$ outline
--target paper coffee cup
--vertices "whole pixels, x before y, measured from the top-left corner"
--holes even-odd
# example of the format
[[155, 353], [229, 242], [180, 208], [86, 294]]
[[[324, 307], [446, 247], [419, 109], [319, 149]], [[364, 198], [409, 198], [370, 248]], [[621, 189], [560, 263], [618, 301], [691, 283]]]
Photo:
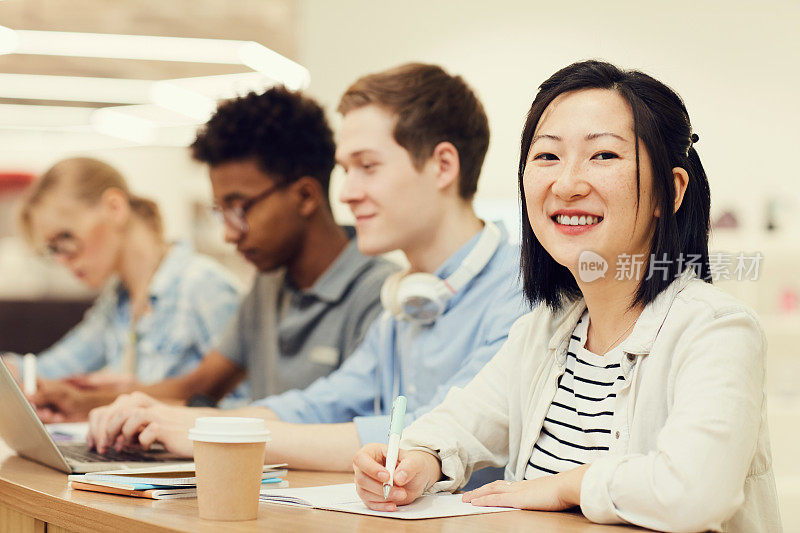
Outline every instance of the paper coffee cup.
[[195, 427], [189, 430], [189, 439], [193, 441], [194, 457], [196, 468], [199, 515], [202, 519], [226, 521], [252, 520], [257, 518], [266, 442], [270, 439], [264, 419], [229, 417], [203, 417], [196, 419]]

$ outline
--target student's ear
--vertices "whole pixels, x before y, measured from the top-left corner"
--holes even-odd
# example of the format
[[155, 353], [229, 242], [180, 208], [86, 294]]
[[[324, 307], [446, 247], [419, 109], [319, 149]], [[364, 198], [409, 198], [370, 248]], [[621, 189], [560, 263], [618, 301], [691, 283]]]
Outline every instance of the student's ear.
[[687, 171], [679, 166], [672, 169], [675, 188], [675, 197], [674, 212], [677, 212], [681, 205], [686, 191], [688, 187], [689, 179], [690, 179]]
[[[674, 167], [672, 170], [675, 193], [674, 200], [674, 208], [673, 212], [677, 212], [681, 205], [687, 189], [688, 188], [689, 178], [687, 171], [681, 167]], [[656, 206], [655, 213], [656, 218], [660, 216], [660, 208]]]
[[127, 197], [122, 191], [115, 187], [111, 187], [103, 192], [100, 199], [100, 203], [104, 213], [108, 219], [118, 225], [125, 225], [130, 217], [130, 203]]
[[308, 176], [304, 176], [295, 182], [293, 186], [298, 202], [298, 213], [302, 216], [307, 218], [314, 214], [325, 201], [321, 185], [316, 179]]
[[458, 150], [451, 142], [440, 142], [434, 149], [432, 156], [432, 161], [435, 166], [435, 170], [437, 174], [437, 189], [444, 190], [454, 184], [457, 189], [460, 172], [460, 162]]

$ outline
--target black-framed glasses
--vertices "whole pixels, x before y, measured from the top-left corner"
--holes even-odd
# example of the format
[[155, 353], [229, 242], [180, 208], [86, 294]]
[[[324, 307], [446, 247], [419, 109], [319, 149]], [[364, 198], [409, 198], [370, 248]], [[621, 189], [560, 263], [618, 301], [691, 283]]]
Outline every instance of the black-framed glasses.
[[82, 244], [80, 240], [71, 233], [67, 232], [63, 232], [52, 239], [45, 245], [44, 255], [53, 258], [60, 256], [66, 259], [72, 259], [78, 255], [82, 249]]
[[268, 188], [260, 194], [246, 200], [240, 205], [233, 207], [224, 207], [217, 205], [213, 205], [213, 210], [220, 218], [224, 224], [236, 230], [243, 235], [249, 231], [249, 226], [246, 219], [247, 212], [251, 209], [258, 203], [264, 200], [276, 192], [284, 187], [284, 184], [278, 184]]

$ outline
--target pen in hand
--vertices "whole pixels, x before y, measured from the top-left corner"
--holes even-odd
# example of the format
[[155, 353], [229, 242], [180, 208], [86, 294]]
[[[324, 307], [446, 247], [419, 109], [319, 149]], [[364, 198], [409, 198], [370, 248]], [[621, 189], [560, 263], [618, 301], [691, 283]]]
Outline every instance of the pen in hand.
[[406, 407], [406, 398], [403, 396], [398, 396], [393, 403], [390, 421], [390, 427], [388, 447], [385, 465], [389, 473], [389, 480], [383, 484], [383, 490], [384, 500], [386, 500], [390, 491], [393, 486], [393, 479], [399, 451], [399, 447], [403, 428], [403, 424]]
[[29, 353], [22, 357], [23, 365], [23, 369], [22, 373], [23, 381], [23, 390], [26, 395], [29, 396], [36, 394], [37, 390], [37, 373], [36, 366], [37, 362], [36, 357], [34, 354]]

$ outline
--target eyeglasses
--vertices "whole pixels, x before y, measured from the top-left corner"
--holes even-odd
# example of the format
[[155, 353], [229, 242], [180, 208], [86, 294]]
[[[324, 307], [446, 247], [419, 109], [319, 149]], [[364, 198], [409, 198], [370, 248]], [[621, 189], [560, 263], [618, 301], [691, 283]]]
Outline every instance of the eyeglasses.
[[66, 259], [72, 259], [78, 255], [82, 249], [82, 244], [80, 240], [71, 233], [67, 232], [62, 232], [47, 243], [44, 251], [44, 255], [53, 258], [60, 256]]
[[275, 192], [284, 187], [283, 183], [268, 188], [260, 194], [245, 201], [240, 205], [233, 207], [224, 207], [217, 205], [213, 205], [213, 210], [225, 225], [237, 231], [243, 235], [247, 233], [250, 229], [246, 219], [247, 212], [251, 209], [258, 203], [267, 198]]

